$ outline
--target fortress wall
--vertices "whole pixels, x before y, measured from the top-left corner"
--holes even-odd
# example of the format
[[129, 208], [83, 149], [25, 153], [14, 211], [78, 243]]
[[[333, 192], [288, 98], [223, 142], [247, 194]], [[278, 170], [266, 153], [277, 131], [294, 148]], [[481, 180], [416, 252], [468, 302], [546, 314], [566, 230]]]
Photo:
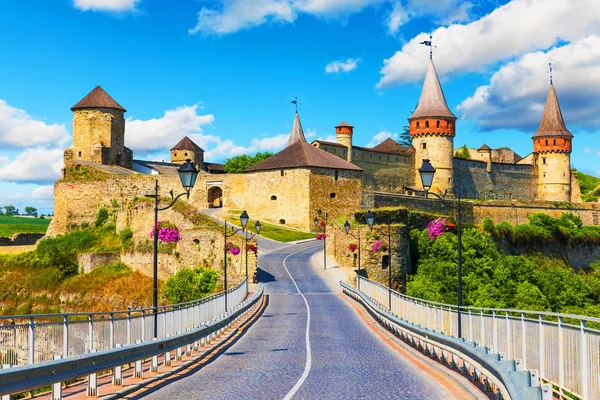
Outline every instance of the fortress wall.
[[454, 159], [455, 179], [455, 188], [458, 188], [458, 180], [460, 180], [461, 192], [461, 197], [480, 197], [510, 199], [531, 200], [535, 199], [537, 194], [537, 178], [534, 167], [530, 165], [491, 163], [491, 172], [487, 172], [487, 163], [473, 160]]
[[[308, 217], [308, 226], [304, 225], [303, 229], [309, 229], [314, 230], [314, 225], [312, 222], [319, 209], [328, 213], [330, 218], [353, 210], [360, 209], [362, 189], [361, 178], [362, 173], [360, 171], [340, 170], [336, 170], [322, 168], [311, 168], [311, 173], [309, 176], [310, 183], [308, 189], [309, 200]], [[338, 175], [338, 180], [334, 178], [337, 171]]]
[[414, 159], [410, 156], [406, 156], [372, 152], [367, 152], [357, 151], [358, 156], [353, 157], [353, 163], [363, 169], [363, 190], [396, 193], [404, 193], [404, 186], [413, 186], [413, 175]]

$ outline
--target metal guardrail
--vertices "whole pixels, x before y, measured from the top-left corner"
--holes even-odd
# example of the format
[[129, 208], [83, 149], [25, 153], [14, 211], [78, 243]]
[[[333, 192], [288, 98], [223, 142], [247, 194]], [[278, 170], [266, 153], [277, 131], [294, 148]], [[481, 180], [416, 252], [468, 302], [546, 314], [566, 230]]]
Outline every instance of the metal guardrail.
[[[578, 398], [586, 400], [600, 400], [600, 330], [587, 326], [600, 324], [600, 318], [558, 313], [525, 310], [461, 307], [463, 340], [491, 349], [491, 352], [504, 355], [506, 359], [518, 360], [524, 370], [532, 371], [537, 370], [541, 381], [551, 383], [555, 388], [555, 395], [561, 398], [569, 399]], [[392, 291], [391, 312], [403, 319], [418, 326], [450, 336], [456, 336], [458, 323], [457, 306], [427, 301], [405, 295]], [[389, 289], [378, 283], [359, 276], [361, 292], [379, 303], [387, 309]]]
[[483, 347], [427, 329], [396, 316], [380, 303], [364, 293], [340, 281], [344, 293], [364, 305], [367, 310], [380, 324], [413, 347], [422, 352], [427, 356], [470, 377], [471, 381], [481, 382], [486, 390], [496, 391], [496, 399], [529, 400], [550, 400], [552, 396], [552, 386], [548, 384], [540, 385], [535, 371], [529, 372], [522, 371], [519, 364], [514, 361], [506, 360], [500, 355], [491, 353], [490, 349]]
[[[66, 358], [88, 353], [91, 350], [102, 351], [114, 348], [116, 342], [125, 345], [135, 344], [137, 340], [146, 341], [152, 340], [154, 315], [152, 308], [106, 312], [0, 316], [0, 364], [21, 365], [29, 365], [53, 360], [56, 355]], [[204, 322], [209, 321], [226, 312], [224, 292], [195, 301], [158, 307], [158, 338], [164, 338], [177, 332], [183, 332]], [[246, 297], [247, 291], [246, 279], [226, 292], [230, 309], [241, 302]]]
[[[194, 348], [198, 348], [198, 342], [209, 341], [218, 333], [223, 331], [226, 327], [240, 318], [256, 303], [263, 297], [263, 287], [261, 283], [254, 295], [233, 307], [228, 314], [224, 314], [206, 323], [199, 324], [183, 333], [178, 333], [173, 336], [141, 343], [109, 349], [101, 352], [94, 352], [65, 359], [59, 359], [38, 364], [20, 366], [0, 370], [0, 395], [6, 395], [12, 393], [20, 393], [42, 387], [53, 386], [54, 390], [60, 392], [61, 383], [85, 376], [93, 376], [92, 380], [96, 386], [96, 373], [113, 369], [113, 378], [122, 380], [121, 371], [121, 366], [129, 363], [136, 363], [136, 373], [142, 369], [141, 360], [152, 358], [153, 365], [158, 365], [157, 357], [175, 350], [179, 353], [184, 346], [187, 350], [194, 342]], [[170, 355], [164, 358], [170, 360]]]

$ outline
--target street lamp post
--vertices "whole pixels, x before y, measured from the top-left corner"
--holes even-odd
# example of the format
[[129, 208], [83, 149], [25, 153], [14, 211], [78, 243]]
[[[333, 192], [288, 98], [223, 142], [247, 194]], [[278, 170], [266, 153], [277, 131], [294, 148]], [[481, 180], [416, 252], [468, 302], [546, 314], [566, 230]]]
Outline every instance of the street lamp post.
[[358, 249], [357, 247], [358, 255], [358, 261], [357, 284], [357, 288], [360, 292], [360, 286], [361, 266], [361, 240], [360, 227], [357, 228], [358, 232], [358, 233], [357, 237], [350, 233], [350, 223], [347, 221], [345, 221], [344, 226], [345, 233], [358, 240]]
[[320, 226], [321, 217], [323, 213], [322, 214], [322, 210], [318, 209], [320, 210], [317, 210], [317, 217], [314, 218], [314, 223], [315, 227], [323, 231], [324, 238], [323, 239], [324, 264], [324, 269], [327, 269], [326, 258], [327, 257], [326, 252], [326, 228], [328, 220], [328, 215], [327, 211], [324, 215], [324, 222], [323, 226]]
[[[388, 225], [387, 237], [388, 235], [388, 266], [387, 264], [388, 272], [388, 305], [391, 312], [391, 297], [392, 273], [391, 271], [392, 267], [392, 253], [391, 246], [392, 248], [391, 237], [391, 218], [388, 214], [387, 227]], [[378, 232], [383, 235], [386, 233], [377, 228], [374, 228], [375, 219], [375, 215], [369, 210], [365, 217], [370, 230], [372, 231], [374, 230]]]
[[246, 281], [247, 293], [249, 290], [249, 283], [248, 262], [248, 240], [252, 240], [255, 236], [260, 235], [261, 225], [260, 221], [256, 221], [255, 226], [256, 233], [254, 234], [253, 234], [248, 231], [244, 232], [245, 242], [245, 263]]
[[[247, 254], [247, 234], [246, 229], [249, 219], [249, 217], [246, 211], [243, 211], [240, 217], [240, 222], [242, 228], [235, 229], [232, 225], [230, 234], [227, 233], [227, 222], [225, 219], [224, 226], [224, 281], [225, 303], [225, 311], [228, 312], [228, 296], [227, 289], [228, 291], [227, 272], [227, 239], [235, 235], [239, 232], [243, 233], [244, 237], [246, 237], [246, 279], [248, 279]], [[261, 227], [260, 221], [256, 221], [255, 228], [259, 234]]]
[[[458, 284], [457, 291], [457, 306], [458, 328], [458, 337], [462, 339], [462, 323], [461, 319], [462, 297], [462, 263], [461, 210], [461, 182], [459, 178], [457, 181], [458, 186], [457, 205], [453, 205], [447, 202], [436, 193], [431, 193], [441, 201], [443, 206], [447, 206], [450, 208], [456, 208], [457, 222], [457, 240], [458, 244], [457, 253]], [[425, 196], [427, 199], [432, 184], [436, 169], [433, 167], [428, 159], [423, 159], [423, 163], [419, 171], [421, 178], [423, 188], [425, 191]]]
[[147, 194], [147, 197], [154, 197], [155, 201], [154, 210], [153, 247], [153, 302], [154, 328], [153, 330], [154, 338], [158, 337], [157, 332], [158, 320], [157, 322], [158, 312], [158, 277], [157, 279], [158, 271], [158, 212], [171, 208], [180, 197], [185, 196], [189, 199], [190, 193], [195, 184], [198, 173], [197, 167], [191, 163], [191, 159], [186, 159], [186, 162], [177, 170], [183, 187], [185, 191], [175, 197], [173, 190], [170, 191], [171, 201], [169, 205], [164, 207], [159, 207], [159, 199], [160, 201], [158, 178], [155, 183], [154, 193]]

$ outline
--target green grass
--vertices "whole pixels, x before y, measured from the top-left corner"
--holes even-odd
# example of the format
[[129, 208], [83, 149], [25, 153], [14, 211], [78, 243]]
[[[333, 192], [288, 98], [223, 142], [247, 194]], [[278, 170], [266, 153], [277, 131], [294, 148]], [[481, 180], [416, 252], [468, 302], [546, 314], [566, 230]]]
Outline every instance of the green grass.
[[600, 178], [589, 175], [579, 172], [577, 172], [577, 177], [579, 181], [582, 197], [583, 201], [589, 201], [596, 202], [600, 196]]
[[[291, 229], [263, 222], [261, 222], [261, 230], [260, 235], [266, 238], [281, 242], [288, 242], [306, 239], [310, 239], [315, 238], [315, 234]], [[226, 216], [227, 221], [240, 226], [239, 216], [230, 216]], [[255, 222], [253, 219], [248, 222], [248, 230], [251, 232], [255, 232], [254, 226]]]
[[9, 237], [16, 233], [36, 233], [45, 234], [51, 219], [28, 218], [13, 216], [0, 216], [0, 237]]

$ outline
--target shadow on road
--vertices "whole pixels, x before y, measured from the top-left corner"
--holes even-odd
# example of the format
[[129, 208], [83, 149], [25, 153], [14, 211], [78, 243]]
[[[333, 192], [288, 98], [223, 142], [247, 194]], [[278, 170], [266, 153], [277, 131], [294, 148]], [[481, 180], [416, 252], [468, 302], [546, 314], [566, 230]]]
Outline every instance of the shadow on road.
[[275, 280], [274, 276], [268, 272], [258, 267], [257, 270], [257, 280], [259, 283], [263, 283], [274, 282]]

